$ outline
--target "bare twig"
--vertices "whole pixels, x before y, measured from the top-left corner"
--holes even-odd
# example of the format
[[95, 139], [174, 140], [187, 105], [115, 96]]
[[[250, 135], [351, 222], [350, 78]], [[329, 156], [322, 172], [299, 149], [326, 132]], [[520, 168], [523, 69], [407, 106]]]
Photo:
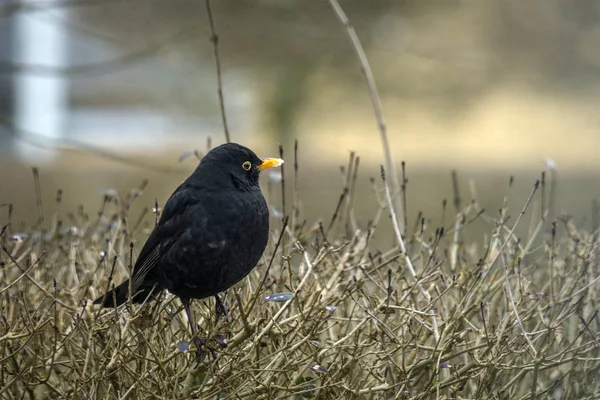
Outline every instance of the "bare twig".
[[218, 49], [218, 42], [219, 38], [217, 34], [210, 4], [210, 0], [205, 0], [208, 18], [210, 26], [211, 32], [210, 40], [213, 45], [217, 76], [217, 90], [218, 94], [222, 120], [226, 142], [229, 143], [230, 141], [230, 137], [227, 120], [225, 109], [224, 99], [223, 92], [222, 79], [221, 64]]
[[[404, 243], [396, 215], [391, 203], [392, 202], [392, 198], [386, 178], [384, 166], [381, 166], [381, 174], [384, 185], [387, 200], [391, 215], [394, 231], [401, 251], [404, 258], [409, 271], [411, 275], [414, 279], [417, 279], [417, 274], [415, 270], [412, 262], [407, 252], [406, 247]], [[417, 285], [422, 294], [426, 297], [427, 301], [431, 300], [430, 294], [422, 287], [421, 283], [417, 281]]]
[[362, 71], [366, 78], [379, 130], [385, 158], [386, 162], [386, 169], [390, 175], [393, 192], [394, 205], [396, 212], [397, 221], [401, 232], [405, 232], [402, 201], [400, 196], [401, 190], [395, 166], [392, 155], [387, 133], [387, 129], [375, 80], [369, 63], [358, 36], [341, 6], [337, 0], [329, 0], [331, 6], [342, 24], [346, 30], [360, 63]]

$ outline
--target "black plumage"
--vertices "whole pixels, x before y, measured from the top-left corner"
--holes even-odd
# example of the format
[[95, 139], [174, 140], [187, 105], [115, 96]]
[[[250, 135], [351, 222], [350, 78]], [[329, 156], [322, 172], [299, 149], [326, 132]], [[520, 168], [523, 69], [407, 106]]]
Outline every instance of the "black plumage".
[[[196, 331], [189, 307], [190, 299], [214, 296], [227, 289], [241, 280], [255, 267], [263, 253], [268, 240], [269, 218], [268, 208], [259, 186], [259, 175], [261, 170], [279, 165], [284, 161], [274, 158], [260, 159], [249, 149], [238, 144], [229, 143], [216, 147], [205, 155], [193, 173], [178, 187], [165, 204], [161, 217], [142, 249], [134, 266], [131, 285], [133, 302], [140, 303], [151, 299], [160, 291], [166, 289], [181, 299], [191, 324], [194, 337]], [[128, 300], [129, 281], [127, 280], [93, 302], [106, 307], [122, 304]]]

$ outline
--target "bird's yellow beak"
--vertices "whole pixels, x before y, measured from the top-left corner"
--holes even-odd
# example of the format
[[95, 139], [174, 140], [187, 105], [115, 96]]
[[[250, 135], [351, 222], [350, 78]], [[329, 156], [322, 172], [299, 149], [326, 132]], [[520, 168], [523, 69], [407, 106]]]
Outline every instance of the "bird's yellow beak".
[[268, 168], [277, 167], [283, 164], [284, 162], [285, 161], [279, 158], [264, 158], [266, 159], [262, 159], [262, 163], [256, 168], [261, 171]]

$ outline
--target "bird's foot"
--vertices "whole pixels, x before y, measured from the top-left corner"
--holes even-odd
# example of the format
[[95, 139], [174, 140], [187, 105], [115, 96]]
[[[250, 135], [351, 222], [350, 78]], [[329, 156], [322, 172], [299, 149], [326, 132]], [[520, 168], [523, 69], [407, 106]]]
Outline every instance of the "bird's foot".
[[[195, 336], [193, 340], [196, 347], [196, 360], [198, 364], [202, 363], [208, 366], [217, 359], [217, 353], [215, 349], [210, 345], [208, 339], [204, 337], [200, 338]], [[208, 351], [212, 355], [212, 360], [205, 361], [206, 356]], [[217, 343], [222, 347], [226, 347], [226, 344], [223, 346], [217, 338]]]
[[196, 337], [192, 338], [196, 348], [196, 360], [198, 364], [202, 363], [206, 365], [207, 365], [211, 364], [207, 361], [203, 361], [205, 360], [206, 353], [205, 348], [207, 342], [207, 338], [203, 338]]

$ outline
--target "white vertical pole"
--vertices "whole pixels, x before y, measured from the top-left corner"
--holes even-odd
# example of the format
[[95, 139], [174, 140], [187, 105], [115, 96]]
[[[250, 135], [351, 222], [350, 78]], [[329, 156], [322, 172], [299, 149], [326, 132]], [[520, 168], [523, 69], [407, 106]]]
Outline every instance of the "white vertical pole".
[[[14, 125], [23, 132], [19, 133], [26, 140], [17, 141], [15, 148], [17, 154], [23, 161], [41, 164], [51, 162], [55, 156], [54, 151], [33, 146], [27, 141], [51, 145], [64, 133], [68, 96], [67, 77], [59, 74], [40, 74], [25, 68], [15, 74], [14, 81], [15, 86]], [[25, 65], [38, 65], [52, 67], [63, 67], [68, 65], [67, 39], [68, 29], [63, 22], [69, 16], [67, 7], [48, 11], [26, 11], [17, 13], [14, 20], [13, 49], [15, 62]], [[45, 18], [44, 14], [49, 12], [57, 18]]]

